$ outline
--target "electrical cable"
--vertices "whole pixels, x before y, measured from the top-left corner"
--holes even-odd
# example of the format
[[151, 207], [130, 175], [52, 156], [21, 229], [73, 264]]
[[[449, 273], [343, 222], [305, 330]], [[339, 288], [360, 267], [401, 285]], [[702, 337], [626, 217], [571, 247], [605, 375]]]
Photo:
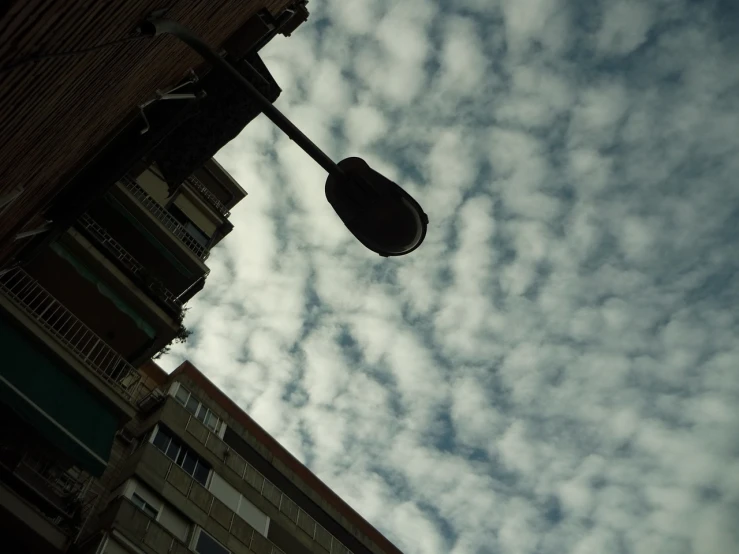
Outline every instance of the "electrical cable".
[[146, 35], [138, 35], [136, 36], [131, 36], [100, 44], [90, 47], [82, 49], [48, 53], [39, 54], [35, 54], [0, 67], [0, 74], [8, 72], [25, 65], [57, 57], [71, 56], [89, 53], [95, 51], [112, 46], [151, 37]]

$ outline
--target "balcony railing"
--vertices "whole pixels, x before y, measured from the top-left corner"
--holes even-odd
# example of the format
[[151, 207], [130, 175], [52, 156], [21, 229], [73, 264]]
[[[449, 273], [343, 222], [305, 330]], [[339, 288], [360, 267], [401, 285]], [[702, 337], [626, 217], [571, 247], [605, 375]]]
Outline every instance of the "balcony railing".
[[153, 216], [199, 258], [204, 261], [208, 256], [208, 250], [200, 243], [170, 214], [155, 200], [149, 196], [145, 190], [133, 179], [127, 176], [119, 180], [124, 186]]
[[204, 198], [220, 213], [227, 218], [230, 216], [230, 212], [222, 202], [194, 175], [192, 175], [185, 181], [203, 195]]
[[174, 554], [189, 553], [188, 547], [167, 530], [158, 522], [150, 517], [130, 501], [127, 497], [119, 496], [111, 501], [100, 515], [99, 521], [100, 525], [106, 528], [114, 527], [122, 531], [126, 538], [137, 544], [146, 545], [147, 551], [164, 552]]
[[36, 476], [39, 480], [43, 481], [48, 489], [53, 492], [56, 496], [78, 500], [84, 497], [93, 479], [83, 471], [74, 467], [69, 469], [58, 468], [56, 461], [45, 457], [37, 453], [26, 452], [23, 456], [15, 472], [26, 472]]
[[48, 292], [32, 277], [19, 267], [0, 276], [0, 291], [46, 331], [53, 336], [89, 370], [127, 401], [135, 405], [141, 395], [150, 391], [143, 391], [140, 374], [125, 359], [99, 337]]
[[145, 288], [166, 304], [170, 309], [177, 313], [181, 312], [183, 306], [175, 294], [170, 291], [160, 283], [149, 278], [145, 267], [126, 251], [124, 247], [113, 238], [106, 230], [87, 214], [83, 214], [78, 220], [78, 224], [124, 267], [143, 284]]
[[69, 535], [76, 533], [81, 523], [80, 514], [91, 492], [90, 487], [93, 482], [93, 478], [77, 467], [67, 468], [61, 467], [56, 460], [38, 452], [28, 451], [21, 453], [11, 445], [4, 445], [0, 450], [0, 465], [4, 470], [4, 481], [21, 496], [28, 500], [42, 516]]

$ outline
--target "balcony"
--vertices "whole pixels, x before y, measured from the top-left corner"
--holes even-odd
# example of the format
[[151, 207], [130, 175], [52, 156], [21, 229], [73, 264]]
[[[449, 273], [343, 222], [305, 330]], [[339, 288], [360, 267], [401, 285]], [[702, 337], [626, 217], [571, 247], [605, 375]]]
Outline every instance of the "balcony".
[[227, 218], [230, 216], [230, 212], [226, 206], [194, 175], [192, 175], [185, 181], [201, 194], [217, 212]]
[[168, 289], [160, 282], [151, 278], [145, 267], [137, 260], [97, 222], [87, 214], [83, 214], [78, 220], [78, 224], [86, 233], [90, 237], [112, 257], [118, 265], [123, 267], [146, 290], [168, 310], [176, 317], [182, 312], [183, 305], [176, 295]]
[[190, 552], [185, 544], [180, 541], [156, 521], [147, 515], [126, 497], [118, 497], [111, 502], [100, 516], [99, 523], [105, 528], [115, 528], [136, 545], [146, 545], [146, 551], [152, 550], [156, 552], [169, 552], [175, 554], [186, 554]]
[[163, 226], [167, 229], [187, 248], [197, 257], [203, 261], [207, 259], [208, 255], [207, 249], [199, 242], [164, 208], [155, 200], [133, 179], [129, 177], [123, 177], [120, 182], [133, 197]]
[[137, 370], [57, 300], [32, 277], [19, 267], [6, 273], [0, 277], [0, 292], [47, 333], [52, 336], [87, 369], [125, 401], [134, 406], [140, 397], [150, 392], [141, 384], [141, 377]]
[[[131, 457], [131, 466], [123, 469], [123, 474], [133, 471], [136, 477], [142, 480], [154, 491], [162, 495], [165, 501], [178, 508], [185, 517], [211, 534], [233, 552], [245, 552], [244, 547], [250, 552], [258, 554], [285, 554], [285, 552], [215, 497], [211, 492], [199, 483], [151, 443], [145, 441]], [[121, 520], [123, 525], [130, 525], [130, 539], [144, 541], [145, 529], [150, 529], [155, 522], [138, 509], [135, 518], [130, 516], [130, 511], [125, 507], [126, 513], [123, 517], [115, 516], [111, 519], [110, 508], [98, 518], [103, 525], [113, 520]], [[117, 503], [127, 503], [127, 499], [121, 498], [113, 502]], [[165, 548], [156, 552], [166, 552]], [[168, 537], [163, 541], [169, 543]], [[117, 508], [112, 508], [114, 514]], [[170, 537], [169, 533], [162, 530]]]
[[56, 465], [54, 461], [26, 452], [15, 462], [4, 447], [0, 452], [0, 468], [4, 474], [3, 481], [20, 496], [36, 507], [36, 510], [54, 525], [65, 529], [69, 532], [73, 531], [73, 522], [91, 483], [93, 478], [83, 472], [74, 468], [66, 470]]
[[3, 510], [7, 512], [5, 524], [9, 524], [8, 518], [16, 517], [20, 520], [11, 525], [11, 537], [14, 533], [23, 542], [34, 544], [41, 551], [45, 550], [38, 541], [61, 547], [77, 534], [81, 528], [86, 510], [96, 500], [100, 490], [94, 486], [94, 480], [90, 475], [76, 467], [64, 467], [51, 455], [44, 454], [37, 448], [28, 448], [22, 444], [3, 444], [0, 448], [0, 474], [4, 493], [0, 502]]
[[[318, 543], [322, 549], [332, 554], [352, 554], [351, 550], [306, 512], [296, 503], [265, 477], [245, 459], [232, 449], [217, 435], [212, 432], [193, 416], [186, 412], [188, 416], [186, 428], [190, 436], [197, 440], [226, 463], [229, 468], [234, 471], [235, 475], [250, 485], [254, 490], [294, 523], [312, 540]], [[185, 410], [180, 403], [173, 402], [183, 411]]]

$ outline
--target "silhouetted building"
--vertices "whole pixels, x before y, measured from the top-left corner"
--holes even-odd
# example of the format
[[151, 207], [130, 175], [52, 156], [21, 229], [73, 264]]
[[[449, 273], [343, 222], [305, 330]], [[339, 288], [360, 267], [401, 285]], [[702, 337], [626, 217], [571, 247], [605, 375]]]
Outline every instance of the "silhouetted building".
[[[168, 376], [154, 362], [146, 362], [139, 371], [140, 388], [149, 392], [136, 398], [135, 413], [116, 433], [110, 460], [101, 476], [93, 478], [77, 465], [64, 464], [62, 458], [49, 457], [48, 441], [11, 418], [6, 431], [7, 444], [23, 444], [23, 451], [5, 448], [3, 487], [7, 490], [2, 519], [4, 536], [15, 540], [15, 552], [58, 552], [66, 549], [84, 554], [164, 553], [231, 554], [400, 554], [399, 550], [287, 451], [188, 361]], [[5, 468], [13, 455], [12, 469]]]
[[[205, 262], [211, 249], [231, 231], [230, 211], [247, 193], [211, 156], [260, 112], [242, 100], [229, 83], [174, 40], [167, 37], [69, 56], [53, 58], [5, 72], [0, 80], [0, 229], [0, 339], [5, 355], [0, 367], [0, 527], [4, 552], [34, 553], [59, 552], [77, 547], [86, 521], [100, 509], [105, 486], [96, 477], [110, 474], [115, 438], [121, 429], [140, 424], [140, 415], [163, 393], [159, 385], [135, 369], [174, 340], [185, 338], [182, 305], [203, 287], [209, 271]], [[0, 11], [0, 65], [23, 56], [26, 43], [43, 52], [79, 49], [124, 35], [152, 6], [142, 0], [118, 0], [94, 10], [83, 0], [60, 2], [29, 1], [6, 4]], [[306, 16], [305, 1], [281, 0], [244, 2], [195, 0], [173, 5], [168, 16], [188, 24], [213, 45], [236, 44], [221, 51], [273, 101], [280, 90], [259, 58], [258, 49], [279, 32], [287, 34]]]
[[[170, 189], [153, 166], [131, 171], [99, 199], [66, 230], [25, 265], [0, 274], [0, 338], [5, 354], [0, 370], [0, 411], [2, 415], [0, 446], [0, 506], [8, 512], [2, 521], [15, 522], [11, 514], [25, 514], [4, 533], [31, 525], [19, 542], [38, 535], [57, 538], [48, 541], [60, 550], [69, 544], [80, 525], [81, 502], [90, 477], [104, 473], [116, 432], [136, 416], [140, 401], [152, 392], [135, 367], [185, 333], [182, 323], [184, 303], [202, 288], [209, 270], [205, 264], [210, 249], [233, 228], [228, 219], [229, 211], [246, 193], [215, 160], [209, 160], [175, 189]], [[44, 550], [37, 545], [29, 548], [31, 552]]]
[[115, 442], [113, 459], [120, 461], [110, 466], [100, 481], [104, 485], [98, 508], [83, 529], [79, 545], [82, 552], [113, 553], [126, 552], [132, 547], [149, 553], [186, 552], [188, 548], [199, 554], [238, 554], [252, 552], [258, 554], [400, 554], [394, 546], [282, 447], [189, 362], [185, 362], [169, 376], [152, 363], [146, 364], [141, 372], [158, 385], [156, 399], [142, 406], [136, 421], [129, 424]]
[[[148, 0], [114, 0], [99, 6], [86, 0], [51, 2], [47, 0], [12, 0], [0, 7], [0, 152], [0, 270], [29, 259], [50, 237], [61, 233], [139, 161], [155, 150], [165, 175], [175, 187], [240, 131], [259, 112], [227, 81], [215, 74], [194, 52], [173, 37], [144, 38], [121, 43], [154, 7]], [[273, 101], [280, 92], [258, 56], [259, 49], [278, 34], [288, 35], [307, 17], [306, 0], [190, 0], [169, 3], [164, 15], [185, 24], [230, 60]], [[166, 94], [194, 77], [198, 80], [175, 93], [197, 93], [194, 98], [171, 100]], [[30, 56], [78, 51], [64, 56], [44, 57], [23, 64]], [[187, 155], [172, 157], [177, 148], [187, 149]], [[109, 44], [97, 50], [89, 47]]]

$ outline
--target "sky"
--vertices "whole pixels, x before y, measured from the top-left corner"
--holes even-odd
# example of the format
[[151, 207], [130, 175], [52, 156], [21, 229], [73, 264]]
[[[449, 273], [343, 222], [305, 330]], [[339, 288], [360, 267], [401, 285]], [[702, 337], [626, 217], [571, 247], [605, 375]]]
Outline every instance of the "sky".
[[384, 259], [364, 249], [344, 228], [323, 196], [324, 172], [261, 116], [216, 156], [250, 194], [233, 211], [234, 231], [210, 254], [207, 287], [191, 301], [185, 322], [194, 335], [160, 362], [168, 371], [187, 358], [405, 553], [588, 554], [736, 554], [739, 550], [739, 279], [739, 30], [738, 4], [728, 1], [536, 0], [310, 0], [310, 19], [289, 38], [277, 37], [261, 54], [283, 91], [276, 105], [336, 160], [358, 154], [413, 194], [430, 216], [427, 241], [408, 257]]

